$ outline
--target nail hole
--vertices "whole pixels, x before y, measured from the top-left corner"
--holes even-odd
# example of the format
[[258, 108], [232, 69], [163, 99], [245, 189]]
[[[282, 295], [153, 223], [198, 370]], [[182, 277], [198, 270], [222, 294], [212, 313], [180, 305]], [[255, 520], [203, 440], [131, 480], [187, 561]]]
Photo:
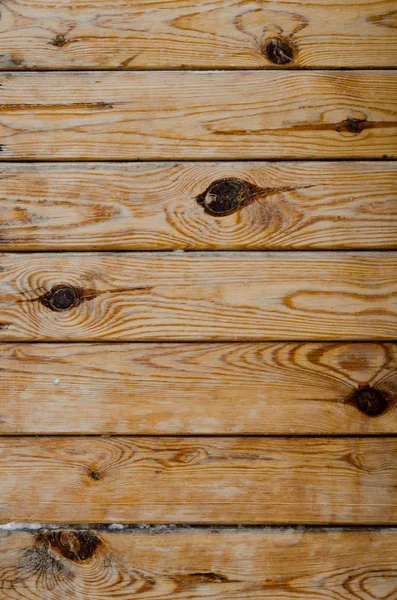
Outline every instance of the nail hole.
[[100, 480], [100, 476], [98, 472], [96, 471], [91, 471], [90, 474], [90, 476], [93, 480], [98, 481]]
[[252, 195], [253, 190], [253, 186], [246, 181], [236, 178], [226, 178], [214, 181], [205, 191], [196, 198], [197, 203], [204, 208], [205, 212], [213, 216], [222, 217], [229, 215], [235, 212], [245, 204], [246, 204]]
[[264, 53], [267, 59], [271, 62], [278, 65], [284, 65], [288, 64], [292, 62], [294, 57], [294, 49], [291, 44], [284, 39], [275, 38], [266, 41], [264, 47]]
[[59, 311], [57, 312], [68, 310], [78, 305], [80, 300], [80, 293], [73, 286], [60, 284], [52, 287], [50, 291], [40, 298], [41, 303], [48, 308], [54, 311]]
[[386, 411], [389, 405], [389, 401], [387, 395], [383, 392], [370, 386], [365, 386], [355, 390], [349, 400], [349, 404], [354, 406], [363, 413], [369, 416], [375, 417], [380, 415]]

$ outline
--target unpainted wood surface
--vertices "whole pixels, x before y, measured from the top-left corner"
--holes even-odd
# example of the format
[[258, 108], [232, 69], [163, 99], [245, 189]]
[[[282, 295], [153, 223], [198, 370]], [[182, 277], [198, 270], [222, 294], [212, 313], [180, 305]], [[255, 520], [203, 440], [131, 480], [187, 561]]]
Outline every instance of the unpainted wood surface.
[[[276, 340], [394, 340], [397, 332], [397, 253], [385, 252], [315, 252], [185, 253], [1, 254], [0, 259], [0, 339], [4, 341], [43, 341], [82, 340], [145, 341], [221, 340], [225, 341]], [[66, 289], [66, 310], [54, 309], [53, 304]]]
[[2, 390], [0, 397], [0, 434], [82, 433], [93, 434], [117, 433], [122, 434], [276, 434], [366, 434], [395, 433], [397, 429], [397, 346], [393, 344], [367, 343], [254, 343], [190, 344], [150, 343], [128, 344], [0, 344], [0, 366]]
[[[361, 162], [246, 163], [195, 163], [51, 164], [0, 164], [0, 237], [2, 250], [94, 250], [247, 249], [314, 249], [397, 248], [397, 163]], [[240, 209], [226, 216], [211, 215], [197, 202], [198, 198], [216, 188], [217, 182], [239, 180], [251, 186]]]
[[150, 531], [115, 533], [94, 530], [44, 529], [34, 533], [18, 532], [0, 533], [0, 588], [3, 600], [59, 600], [64, 597], [73, 600], [97, 600], [116, 598], [120, 600], [150, 599], [159, 600], [197, 600], [210, 598], [215, 600], [248, 599], [306, 600], [310, 597], [319, 600], [394, 600], [397, 596], [397, 530], [370, 531], [317, 531], [232, 529], [215, 531], [198, 529], [154, 533]]
[[[394, 1], [380, 0], [373, 1], [355, 0], [331, 2], [319, 0], [310, 3], [302, 0], [288, 1], [194, 0], [186, 1], [180, 0], [164, 1], [141, 0], [134, 2], [100, 0], [76, 1], [33, 0], [29, 1], [3, 0], [0, 34], [1, 54], [0, 67], [13, 69], [38, 68], [62, 69], [75, 68], [104, 68], [127, 69], [206, 67], [277, 67], [280, 61], [291, 67], [395, 67], [397, 62], [397, 43], [395, 32], [397, 25], [396, 7]], [[270, 50], [276, 43], [280, 45], [278, 60]]]
[[313, 72], [240, 71], [208, 72], [164, 72], [127, 72], [5, 73], [0, 76], [0, 139], [2, 160], [119, 159], [141, 160], [188, 159], [223, 159], [364, 158], [397, 157], [397, 71]]
[[397, 524], [397, 438], [337, 438], [227, 437], [80, 437], [0, 437], [0, 522], [79, 523], [114, 523], [297, 524]]

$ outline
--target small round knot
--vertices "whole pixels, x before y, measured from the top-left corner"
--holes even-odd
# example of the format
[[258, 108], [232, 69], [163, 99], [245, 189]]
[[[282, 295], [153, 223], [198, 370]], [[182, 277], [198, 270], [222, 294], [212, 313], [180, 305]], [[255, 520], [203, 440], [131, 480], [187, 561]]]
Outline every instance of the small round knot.
[[235, 212], [245, 204], [250, 198], [252, 186], [246, 181], [236, 178], [226, 178], [215, 181], [209, 185], [205, 192], [199, 195], [196, 199], [199, 205], [203, 206], [205, 212], [213, 216], [222, 217], [229, 215]]
[[263, 51], [267, 59], [271, 62], [278, 65], [284, 65], [288, 64], [292, 62], [294, 58], [294, 49], [292, 45], [286, 40], [281, 38], [272, 38], [274, 39], [266, 40], [264, 46]]
[[100, 480], [100, 474], [96, 471], [90, 471], [90, 476], [93, 480], [98, 481]]
[[80, 296], [77, 290], [73, 286], [65, 284], [53, 286], [51, 290], [41, 299], [42, 304], [43, 304], [52, 310], [57, 312], [68, 310], [78, 305], [80, 300]]
[[349, 117], [343, 121], [336, 127], [336, 131], [341, 132], [347, 132], [355, 134], [359, 134], [365, 127], [366, 119], [362, 118]]
[[84, 561], [92, 557], [101, 542], [97, 535], [93, 531], [63, 530], [59, 530], [40, 532], [37, 542], [43, 542], [49, 546], [61, 556], [69, 560], [77, 562]]
[[62, 47], [67, 45], [71, 42], [68, 40], [67, 40], [63, 34], [57, 34], [50, 42], [51, 45], [58, 47]]
[[375, 417], [380, 415], [388, 408], [389, 402], [386, 394], [379, 390], [370, 386], [363, 386], [354, 391], [350, 399], [350, 404], [354, 405], [359, 410], [366, 415]]

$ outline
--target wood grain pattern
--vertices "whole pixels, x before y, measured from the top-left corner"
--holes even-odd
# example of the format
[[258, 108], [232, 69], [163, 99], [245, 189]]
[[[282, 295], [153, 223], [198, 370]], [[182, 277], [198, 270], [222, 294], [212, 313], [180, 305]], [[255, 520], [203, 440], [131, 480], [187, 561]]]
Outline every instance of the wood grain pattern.
[[394, 340], [397, 329], [397, 253], [385, 252], [264, 253], [215, 253], [29, 254], [4, 254], [0, 256], [0, 337], [2, 341], [97, 340], [127, 341], [240, 340]]
[[288, 600], [305, 600], [309, 597], [318, 600], [383, 600], [394, 600], [397, 595], [397, 530], [353, 531], [300, 531], [276, 529], [259, 531], [251, 529], [210, 531], [197, 529], [160, 533], [145, 532], [115, 533], [91, 530], [47, 530], [35, 533], [17, 532], [0, 534], [0, 588], [3, 600], [27, 599], [32, 600], [58, 600], [63, 597], [73, 600], [99, 600], [105, 599], [133, 600], [143, 598], [182, 600], [198, 600], [202, 599], [227, 600], [234, 598], [253, 600], [273, 599]]
[[79, 523], [174, 523], [239, 524], [397, 524], [397, 438], [336, 438], [331, 441], [323, 438], [165, 437], [10, 437], [0, 437], [0, 522]]
[[1, 160], [58, 160], [63, 159], [96, 160], [230, 159], [357, 158], [397, 157], [397, 71], [313, 72], [239, 71], [227, 72], [187, 72], [138, 72], [6, 73], [0, 76], [0, 124]]
[[[373, 162], [233, 163], [190, 163], [56, 164], [0, 164], [0, 241], [3, 250], [127, 250], [216, 249], [348, 249], [397, 248], [397, 164]], [[217, 181], [238, 179], [255, 187], [250, 200], [233, 214], [219, 217], [207, 213], [195, 200]]]
[[[396, 20], [396, 6], [392, 0], [355, 0], [332, 2], [295, 0], [268, 1], [214, 0], [185, 1], [181, 0], [139, 0], [135, 2], [95, 0], [69, 2], [49, 0], [3, 0], [0, 40], [2, 50], [0, 67], [13, 69], [28, 68], [36, 69], [103, 68], [129, 69], [133, 68], [240, 67], [273, 67], [286, 60], [288, 67], [395, 67], [397, 61]], [[279, 60], [271, 60], [274, 53], [268, 51], [268, 45], [277, 41], [288, 47], [288, 57], [283, 61], [283, 54], [279, 52]]]
[[[397, 429], [397, 345], [374, 343], [240, 343], [218, 344], [27, 344], [0, 344], [0, 366], [2, 390], [0, 398], [0, 434], [47, 434], [51, 433], [96, 434], [116, 433], [121, 434], [365, 434], [395, 433]], [[368, 406], [362, 403], [368, 397], [376, 404]]]

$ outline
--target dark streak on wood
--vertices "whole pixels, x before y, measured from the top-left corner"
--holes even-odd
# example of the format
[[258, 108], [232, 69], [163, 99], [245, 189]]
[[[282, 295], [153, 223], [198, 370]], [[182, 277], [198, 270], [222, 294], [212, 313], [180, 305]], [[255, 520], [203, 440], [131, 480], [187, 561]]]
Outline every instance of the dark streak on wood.
[[98, 110], [112, 109], [114, 108], [114, 104], [110, 102], [99, 101], [97, 102], [87, 102], [65, 103], [49, 104], [27, 103], [6, 103], [0, 104], [0, 112], [4, 112], [27, 111], [36, 110], [40, 111], [45, 110], [52, 111], [61, 110], [59, 111], [84, 109], [91, 110]]
[[[396, 122], [392, 121], [369, 121], [364, 118], [355, 118], [350, 116], [339, 122], [335, 123], [331, 122], [327, 123], [314, 122], [290, 125], [284, 129], [285, 132], [296, 131], [336, 131], [340, 133], [348, 132], [349, 133], [357, 134], [366, 129], [397, 128]], [[269, 129], [234, 129], [232, 130], [224, 130], [220, 131], [216, 130], [212, 131], [216, 135], [249, 135], [254, 134], [256, 135], [268, 133]], [[281, 128], [277, 131], [283, 131]]]
[[371, 23], [378, 26], [390, 28], [394, 29], [397, 28], [397, 11], [391, 11], [386, 13], [378, 15], [372, 15], [367, 17], [367, 22]]
[[60, 312], [74, 308], [80, 305], [82, 302], [91, 300], [98, 296], [106, 294], [116, 294], [126, 292], [152, 291], [153, 286], [140, 286], [128, 288], [123, 288], [111, 290], [105, 290], [85, 289], [67, 284], [57, 284], [52, 287], [50, 291], [46, 292], [40, 296], [30, 299], [18, 300], [19, 303], [39, 301], [43, 306], [56, 312]]
[[260, 187], [252, 184], [248, 181], [236, 178], [224, 178], [213, 182], [200, 194], [195, 198], [198, 204], [204, 208], [205, 213], [217, 217], [223, 217], [234, 213], [258, 199], [262, 199], [274, 194], [293, 191], [310, 188], [316, 185], [312, 184], [300, 186], [264, 187]]

